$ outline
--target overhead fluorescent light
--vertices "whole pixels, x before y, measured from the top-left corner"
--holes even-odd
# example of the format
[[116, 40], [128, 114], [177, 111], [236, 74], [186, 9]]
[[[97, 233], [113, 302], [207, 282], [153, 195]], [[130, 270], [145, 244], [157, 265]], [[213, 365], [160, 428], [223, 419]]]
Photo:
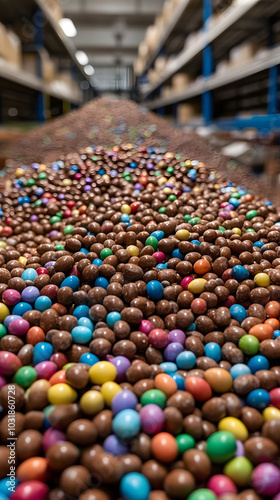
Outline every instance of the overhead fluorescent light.
[[80, 50], [78, 50], [77, 52], [76, 50], [75, 56], [77, 60], [80, 64], [84, 66], [88, 64], [89, 60], [87, 55], [84, 51]]
[[93, 75], [95, 71], [92, 65], [88, 64], [84, 67], [84, 71], [86, 75], [91, 76]]
[[61, 18], [58, 22], [65, 35], [69, 37], [75, 37], [77, 34], [77, 30], [73, 22], [70, 18]]

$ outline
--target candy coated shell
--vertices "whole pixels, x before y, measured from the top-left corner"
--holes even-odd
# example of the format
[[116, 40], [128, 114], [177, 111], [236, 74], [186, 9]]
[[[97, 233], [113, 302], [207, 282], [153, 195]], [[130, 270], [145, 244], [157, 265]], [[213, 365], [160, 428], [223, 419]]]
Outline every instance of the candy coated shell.
[[111, 363], [107, 361], [101, 361], [99, 362], [98, 362], [90, 368], [89, 373], [90, 380], [95, 384], [100, 384], [100, 385], [108, 381], [114, 381], [117, 375], [117, 371], [115, 366]]
[[50, 384], [53, 385], [61, 383], [66, 383], [66, 370], [59, 370], [53, 375], [52, 376], [49, 380]]
[[73, 403], [77, 399], [78, 395], [76, 391], [70, 386], [68, 384], [62, 383], [61, 383], [51, 386], [48, 392], [48, 397], [50, 404], [56, 405]]
[[275, 407], [268, 407], [263, 410], [262, 414], [265, 421], [276, 419], [280, 419], [280, 409], [279, 409]]
[[193, 376], [194, 377], [188, 377], [185, 381], [185, 389], [192, 394], [196, 401], [206, 401], [212, 397], [212, 391], [210, 386], [208, 382], [202, 378]]
[[207, 441], [206, 452], [213, 463], [222, 463], [226, 462], [233, 457], [236, 451], [236, 441], [234, 436], [232, 433], [225, 431], [220, 431], [213, 434], [209, 437]]
[[273, 336], [274, 331], [272, 326], [268, 324], [260, 324], [253, 326], [249, 331], [249, 335], [254, 335], [260, 342], [264, 340], [271, 339]]
[[88, 415], [94, 415], [99, 412], [103, 410], [105, 404], [104, 399], [102, 395], [99, 391], [95, 390], [90, 390], [83, 394], [83, 395], [80, 400], [80, 404], [82, 411]]
[[3, 322], [4, 320], [10, 313], [9, 309], [5, 304], [1, 303], [0, 304], [0, 322]]
[[170, 434], [166, 432], [161, 432], [154, 436], [151, 443], [152, 448], [152, 452], [155, 458], [161, 462], [168, 463], [173, 461], [177, 458], [178, 454], [178, 447], [175, 437]]
[[248, 485], [250, 481], [251, 475], [253, 470], [253, 466], [251, 462], [245, 457], [236, 457], [229, 461], [225, 466], [223, 471], [225, 475], [233, 480], [236, 485], [240, 487], [244, 487]]
[[11, 500], [46, 500], [49, 492], [49, 487], [41, 481], [33, 480], [31, 481], [27, 481], [20, 484], [16, 487], [15, 492], [10, 496]]
[[156, 376], [154, 380], [155, 384], [155, 388], [160, 390], [168, 397], [177, 392], [177, 385], [175, 381], [174, 381], [172, 377], [164, 373], [163, 373], [156, 375]]
[[198, 489], [192, 493], [188, 496], [188, 500], [217, 500], [217, 496], [211, 490], [204, 488], [200, 488], [202, 489]]
[[0, 375], [6, 376], [8, 377], [13, 375], [18, 369], [22, 367], [22, 364], [18, 357], [14, 354], [8, 351], [0, 351]]
[[221, 431], [226, 431], [230, 432], [234, 435], [237, 440], [239, 440], [243, 442], [247, 439], [248, 439], [248, 431], [243, 422], [238, 419], [234, 417], [226, 417], [221, 420], [220, 421], [218, 425], [218, 430]]
[[21, 482], [33, 480], [46, 481], [47, 477], [47, 471], [48, 463], [46, 458], [40, 457], [33, 457], [26, 460], [19, 465], [16, 472], [17, 479]]
[[100, 391], [107, 405], [110, 406], [113, 399], [117, 393], [119, 393], [122, 389], [118, 384], [112, 381], [107, 381], [101, 386], [101, 390]]
[[195, 294], [199, 294], [203, 292], [204, 291], [204, 287], [207, 281], [205, 279], [201, 278], [197, 278], [190, 282], [188, 286], [188, 291], [189, 291]]
[[220, 393], [228, 392], [231, 389], [232, 385], [232, 378], [230, 374], [227, 370], [220, 368], [211, 368], [205, 371], [205, 378], [206, 380], [214, 391]]
[[211, 490], [219, 497], [224, 494], [229, 493], [237, 494], [237, 489], [234, 483], [231, 479], [226, 476], [222, 474], [218, 474], [211, 477], [207, 484], [207, 487]]

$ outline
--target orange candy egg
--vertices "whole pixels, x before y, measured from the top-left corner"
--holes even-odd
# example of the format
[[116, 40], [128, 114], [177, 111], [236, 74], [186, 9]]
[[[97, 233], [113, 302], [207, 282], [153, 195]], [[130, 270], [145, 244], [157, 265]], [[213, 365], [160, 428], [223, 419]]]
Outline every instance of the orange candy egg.
[[60, 370], [53, 374], [52, 376], [49, 380], [50, 384], [53, 385], [54, 385], [62, 383], [67, 383], [66, 378], [66, 370]]
[[168, 463], [173, 461], [177, 458], [178, 454], [178, 448], [176, 440], [172, 435], [166, 432], [161, 432], [154, 436], [151, 443], [152, 448], [152, 452], [155, 458], [161, 462]]
[[33, 326], [28, 330], [26, 338], [26, 343], [34, 346], [40, 342], [43, 342], [45, 339], [45, 334], [41, 327], [35, 326]]
[[212, 391], [210, 386], [208, 382], [202, 378], [201, 377], [191, 376], [192, 377], [188, 377], [185, 381], [185, 389], [190, 393], [191, 393], [196, 401], [206, 401], [212, 397]]
[[271, 339], [273, 336], [274, 331], [272, 326], [268, 324], [257, 324], [250, 329], [248, 333], [251, 335], [254, 335], [260, 342], [264, 340]]
[[280, 315], [280, 305], [278, 302], [274, 301], [271, 301], [267, 303], [265, 307], [266, 314], [271, 318], [275, 318], [279, 319]]
[[155, 388], [162, 391], [165, 395], [169, 397], [177, 391], [177, 385], [175, 381], [172, 377], [164, 373], [163, 373], [156, 375], [156, 376], [154, 380], [155, 384]]
[[265, 325], [266, 324], [270, 325], [273, 329], [274, 330], [278, 330], [280, 325], [279, 320], [275, 318], [269, 318], [265, 321]]
[[33, 480], [42, 481], [46, 481], [47, 477], [47, 470], [48, 464], [46, 459], [42, 457], [32, 457], [22, 462], [18, 467], [16, 473], [17, 479], [21, 482]]
[[233, 383], [231, 374], [226, 370], [222, 368], [216, 367], [208, 369], [205, 372], [205, 378], [211, 387], [213, 391], [220, 393], [228, 392], [231, 388]]
[[194, 263], [193, 268], [195, 273], [201, 275], [208, 273], [211, 269], [211, 264], [205, 259], [199, 259]]

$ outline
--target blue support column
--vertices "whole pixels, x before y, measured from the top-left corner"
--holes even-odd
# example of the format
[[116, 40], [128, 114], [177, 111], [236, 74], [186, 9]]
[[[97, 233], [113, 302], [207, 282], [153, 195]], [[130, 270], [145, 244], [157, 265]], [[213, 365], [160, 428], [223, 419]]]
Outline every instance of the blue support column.
[[[35, 32], [34, 41], [36, 46], [37, 54], [37, 75], [41, 80], [43, 76], [42, 71], [42, 65], [41, 58], [39, 52], [44, 46], [43, 31], [44, 21], [43, 14], [39, 8], [35, 11], [34, 20], [34, 24]], [[45, 116], [45, 97], [42, 92], [38, 92], [37, 100], [37, 104], [36, 111], [37, 121], [41, 122], [41, 123], [45, 121], [46, 117]]]
[[269, 78], [268, 99], [268, 108], [267, 110], [268, 114], [274, 114], [278, 112], [279, 111], [278, 102], [278, 66], [275, 66], [270, 68], [269, 73]]
[[[207, 91], [202, 94], [202, 115], [205, 123], [208, 124], [212, 121], [213, 117], [213, 100], [211, 91]], [[207, 45], [203, 51], [202, 76], [206, 78], [210, 76], [213, 72], [214, 67], [213, 60], [212, 50], [210, 45]], [[207, 31], [207, 20], [211, 17], [212, 13], [212, 0], [204, 0], [203, 9], [203, 29]]]

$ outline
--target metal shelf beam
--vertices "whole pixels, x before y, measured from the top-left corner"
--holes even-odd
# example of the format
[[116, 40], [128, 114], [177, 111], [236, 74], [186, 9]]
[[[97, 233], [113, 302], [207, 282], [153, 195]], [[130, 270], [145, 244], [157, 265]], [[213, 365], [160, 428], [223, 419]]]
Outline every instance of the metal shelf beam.
[[178, 71], [188, 64], [196, 57], [201, 54], [204, 48], [223, 34], [230, 28], [234, 26], [237, 22], [249, 13], [253, 7], [257, 6], [262, 0], [244, 0], [244, 2], [235, 3], [226, 9], [226, 10], [220, 17], [220, 18], [213, 27], [206, 31], [201, 33], [200, 38], [191, 46], [185, 49], [168, 65], [166, 70], [159, 80], [155, 83], [151, 85], [143, 92], [143, 99], [144, 99]]
[[149, 109], [154, 109], [187, 100], [200, 95], [209, 90], [213, 90], [243, 79], [280, 64], [280, 46], [279, 46], [269, 50], [260, 57], [255, 57], [251, 60], [241, 65], [230, 68], [223, 74], [214, 74], [207, 78], [202, 78], [188, 86], [185, 90], [167, 97], [145, 102], [145, 106]]

